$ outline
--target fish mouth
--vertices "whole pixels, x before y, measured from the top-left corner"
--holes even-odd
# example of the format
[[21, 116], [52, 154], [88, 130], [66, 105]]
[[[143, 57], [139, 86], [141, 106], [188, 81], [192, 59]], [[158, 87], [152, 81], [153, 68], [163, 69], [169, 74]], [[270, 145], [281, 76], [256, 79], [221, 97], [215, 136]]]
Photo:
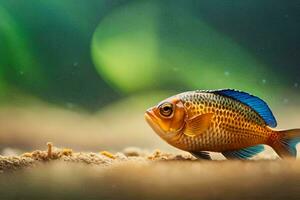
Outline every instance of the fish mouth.
[[148, 109], [145, 113], [145, 118], [147, 122], [150, 126], [157, 134], [162, 135], [166, 133], [160, 128], [160, 127], [157, 122], [157, 118], [151, 109], [152, 108]]
[[149, 119], [155, 119], [155, 116], [151, 108], [147, 110], [146, 110], [145, 114], [145, 118], [146, 120]]

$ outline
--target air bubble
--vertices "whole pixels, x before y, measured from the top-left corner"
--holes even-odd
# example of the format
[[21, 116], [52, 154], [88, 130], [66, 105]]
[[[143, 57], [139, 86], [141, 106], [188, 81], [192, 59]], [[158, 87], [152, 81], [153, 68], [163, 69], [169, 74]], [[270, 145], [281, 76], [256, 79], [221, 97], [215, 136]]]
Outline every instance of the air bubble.
[[295, 82], [297, 83], [294, 83], [294, 87], [297, 88], [299, 87], [299, 83]]

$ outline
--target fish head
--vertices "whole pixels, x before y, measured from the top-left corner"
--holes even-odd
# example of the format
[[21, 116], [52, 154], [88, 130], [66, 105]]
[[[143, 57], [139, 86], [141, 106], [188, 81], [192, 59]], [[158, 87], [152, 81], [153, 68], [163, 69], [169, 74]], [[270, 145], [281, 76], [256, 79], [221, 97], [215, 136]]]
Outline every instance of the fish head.
[[186, 112], [182, 101], [177, 97], [171, 97], [161, 102], [157, 105], [148, 109], [145, 113], [145, 118], [148, 123], [151, 127], [158, 135], [167, 137], [177, 133], [184, 128], [185, 122]]

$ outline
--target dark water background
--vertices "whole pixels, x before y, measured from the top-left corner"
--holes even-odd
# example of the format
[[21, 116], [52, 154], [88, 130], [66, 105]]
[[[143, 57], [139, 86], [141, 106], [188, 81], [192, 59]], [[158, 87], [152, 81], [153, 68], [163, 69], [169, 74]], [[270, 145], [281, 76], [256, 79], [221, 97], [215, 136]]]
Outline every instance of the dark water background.
[[259, 95], [266, 94], [264, 98], [273, 99], [271, 103], [298, 102], [300, 87], [300, 38], [300, 1], [222, 1], [218, 0], [208, 1], [135, 1], [117, 0], [85, 1], [75, 0], [15, 1], [0, 0], [0, 56], [0, 81], [2, 102], [11, 102], [12, 99], [20, 101], [26, 96], [32, 96], [44, 101], [67, 107], [71, 106], [82, 108], [92, 112], [127, 96], [159, 90], [179, 92], [184, 90], [226, 88], [230, 87], [248, 91]]
[[28, 0], [0, 0], [0, 125], [1, 147], [8, 147], [29, 149], [43, 146], [48, 141], [75, 148], [97, 150], [101, 148], [121, 149], [129, 145], [145, 148], [154, 148], [164, 144], [153, 133], [144, 121], [143, 112], [149, 107], [167, 97], [188, 90], [230, 88], [242, 90], [258, 96], [267, 101], [278, 120], [279, 128], [298, 128], [300, 88], [300, 23], [300, 1], [188, 1], [172, 0], [158, 1], [94, 0], [85, 1], [77, 0], [46, 0], [42, 1]]

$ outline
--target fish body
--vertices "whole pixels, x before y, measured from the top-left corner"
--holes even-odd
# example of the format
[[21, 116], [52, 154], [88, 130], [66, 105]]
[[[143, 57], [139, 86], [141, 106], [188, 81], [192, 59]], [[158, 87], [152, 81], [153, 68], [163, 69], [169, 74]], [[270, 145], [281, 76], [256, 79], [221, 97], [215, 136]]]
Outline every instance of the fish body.
[[182, 93], [169, 98], [163, 101], [156, 106], [147, 110], [145, 116], [147, 121], [156, 133], [163, 139], [171, 145], [180, 149], [190, 152], [197, 157], [209, 159], [209, 154], [205, 151], [220, 152], [227, 158], [233, 158], [246, 159], [251, 157], [263, 150], [263, 144], [272, 146], [278, 154], [282, 157], [296, 156], [296, 145], [300, 140], [300, 130], [298, 129], [287, 131], [276, 131], [271, 128], [276, 127], [277, 123], [270, 109], [264, 101], [247, 93], [228, 89], [223, 90], [209, 91], [191, 91]]

